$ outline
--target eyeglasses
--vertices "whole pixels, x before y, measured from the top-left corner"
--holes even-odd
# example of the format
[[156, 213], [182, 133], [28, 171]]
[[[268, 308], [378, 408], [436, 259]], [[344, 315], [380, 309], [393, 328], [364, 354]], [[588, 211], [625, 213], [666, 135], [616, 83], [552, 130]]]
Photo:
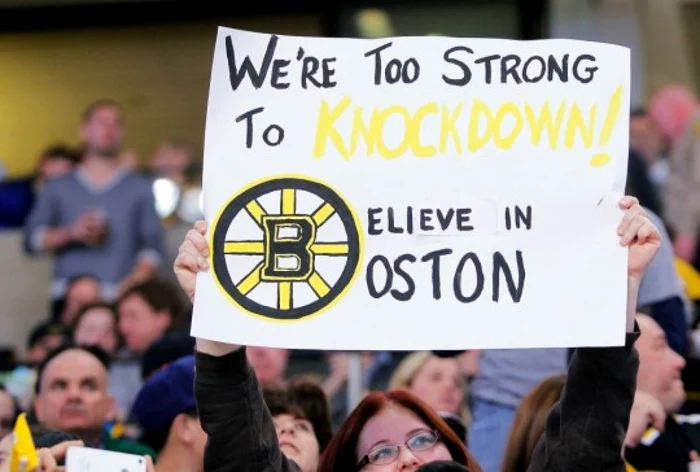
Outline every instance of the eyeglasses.
[[369, 453], [363, 457], [357, 466], [358, 471], [369, 464], [376, 465], [383, 465], [391, 463], [397, 460], [399, 456], [401, 447], [406, 446], [410, 451], [417, 452], [428, 450], [436, 445], [440, 439], [440, 433], [436, 430], [431, 431], [421, 431], [413, 435], [402, 445], [381, 445], [369, 451]]

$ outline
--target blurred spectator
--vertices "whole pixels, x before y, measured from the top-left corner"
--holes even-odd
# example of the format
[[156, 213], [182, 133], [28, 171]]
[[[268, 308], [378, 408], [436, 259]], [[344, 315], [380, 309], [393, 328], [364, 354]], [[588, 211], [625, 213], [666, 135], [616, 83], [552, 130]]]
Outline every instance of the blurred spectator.
[[194, 358], [190, 354], [175, 361], [152, 375], [142, 387], [134, 403], [133, 413], [142, 431], [141, 441], [158, 453], [156, 472], [186, 471], [191, 472], [203, 471], [204, 453], [207, 437], [200, 424], [194, 396]]
[[59, 303], [55, 303], [53, 312], [55, 318], [62, 323], [68, 325], [73, 324], [77, 313], [85, 306], [102, 300], [102, 287], [99, 280], [95, 276], [88, 274], [81, 274], [73, 277], [68, 281], [65, 296]]
[[36, 192], [40, 190], [46, 180], [60, 177], [71, 171], [76, 165], [78, 158], [77, 154], [69, 148], [61, 144], [56, 144], [42, 152], [35, 174], [25, 178], [5, 180], [0, 175], [0, 228], [22, 228], [36, 200]]
[[36, 448], [51, 447], [57, 444], [67, 441], [81, 441], [81, 439], [76, 435], [50, 429], [38, 424], [32, 424], [30, 427], [31, 434]]
[[36, 175], [34, 178], [34, 187], [37, 191], [41, 189], [48, 180], [59, 178], [72, 172], [79, 161], [79, 153], [64, 144], [55, 144], [48, 148], [42, 153], [37, 169]]
[[367, 376], [367, 382], [371, 390], [385, 390], [392, 375], [396, 368], [403, 358], [410, 354], [410, 352], [404, 351], [377, 351], [374, 355], [372, 362], [368, 369]]
[[195, 341], [189, 334], [176, 332], [167, 334], [150, 346], [143, 355], [141, 361], [141, 377], [144, 382], [162, 368], [167, 365], [182, 357], [193, 354]]
[[256, 375], [261, 385], [274, 385], [279, 386], [284, 385], [289, 357], [289, 350], [274, 348], [249, 346], [246, 350], [248, 360]]
[[157, 279], [152, 279], [129, 289], [118, 301], [119, 323], [119, 330], [124, 339], [126, 349], [133, 354], [141, 355], [147, 350], [149, 346], [162, 337], [166, 332], [179, 328], [178, 324], [182, 318], [185, 310], [181, 303], [175, 286], [168, 282]]
[[630, 149], [638, 153], [642, 158], [645, 163], [648, 170], [648, 177], [655, 189], [657, 197], [661, 200], [665, 190], [669, 172], [669, 166], [668, 159], [666, 155], [666, 146], [659, 130], [655, 123], [649, 116], [646, 110], [642, 108], [637, 108], [632, 111], [630, 118]]
[[41, 424], [48, 428], [77, 435], [89, 446], [119, 452], [143, 455], [148, 454], [156, 457], [151, 449], [139, 443], [106, 434], [106, 424], [114, 419], [115, 411], [115, 401], [108, 393], [108, 381], [109, 357], [97, 347], [73, 346], [65, 346], [53, 352], [39, 367], [34, 405], [37, 417]]
[[[349, 412], [348, 403], [348, 388], [349, 366], [351, 354], [346, 352], [334, 352], [326, 353], [327, 363], [329, 367], [329, 372], [327, 376], [319, 382], [322, 388], [326, 394], [331, 404], [331, 414], [332, 424], [334, 428], [338, 428], [345, 420]], [[373, 360], [373, 353], [359, 353], [362, 366], [363, 376], [363, 381], [366, 377]]]
[[146, 280], [154, 274], [162, 256], [163, 239], [161, 222], [156, 212], [153, 193], [149, 180], [124, 170], [119, 161], [125, 133], [121, 106], [114, 102], [103, 100], [90, 105], [84, 115], [80, 132], [85, 145], [82, 160], [76, 170], [65, 176], [46, 182], [28, 219], [25, 228], [24, 247], [29, 254], [50, 253], [55, 254], [54, 277], [51, 294], [54, 300], [65, 296], [68, 280], [79, 274], [92, 273], [102, 282], [105, 297], [111, 300], [131, 286]]
[[479, 370], [478, 365], [478, 361], [480, 356], [481, 350], [468, 350], [456, 356], [461, 367], [463, 373], [469, 380], [473, 377], [478, 374]]
[[5, 378], [5, 389], [17, 402], [19, 407], [22, 411], [26, 411], [30, 410], [34, 397], [34, 389], [36, 381], [36, 369], [30, 366], [24, 365], [19, 365]]
[[106, 303], [95, 303], [84, 306], [77, 314], [74, 321], [73, 334], [73, 343], [77, 345], [90, 346], [97, 346], [111, 357], [115, 354], [120, 344], [119, 334], [117, 326], [117, 312], [113, 305]]
[[139, 169], [139, 158], [137, 153], [135, 149], [126, 149], [119, 155], [118, 160], [120, 165], [122, 169], [128, 172], [137, 172]]
[[316, 472], [320, 456], [330, 441], [332, 435], [329, 406], [327, 398], [323, 391], [317, 384], [304, 380], [291, 381], [286, 388], [268, 384], [263, 389], [263, 399], [271, 414], [282, 453], [297, 464], [302, 472]]
[[686, 303], [684, 289], [675, 266], [672, 243], [669, 235], [661, 218], [649, 209], [646, 210], [647, 215], [659, 231], [661, 238], [661, 245], [657, 253], [645, 272], [641, 282], [637, 301], [639, 309], [649, 312], [652, 317], [664, 330], [671, 348], [681, 355], [686, 356], [689, 352], [688, 346], [690, 314]]
[[5, 390], [4, 386], [0, 385], [0, 439], [12, 432], [13, 427], [19, 412], [19, 407], [12, 396]]
[[29, 336], [25, 358], [25, 362], [30, 365], [35, 366], [39, 365], [51, 351], [70, 341], [71, 335], [71, 331], [67, 326], [60, 323], [52, 322], [46, 322], [40, 324], [33, 329]]
[[172, 283], [158, 279], [151, 279], [128, 290], [117, 303], [119, 317], [118, 326], [125, 345], [119, 351], [110, 371], [111, 390], [117, 401], [118, 407], [118, 418], [122, 421], [131, 410], [133, 401], [142, 385], [141, 356], [156, 342], [169, 332], [178, 332], [181, 328], [180, 324], [184, 311], [177, 289]]
[[686, 394], [681, 379], [681, 372], [686, 366], [685, 360], [670, 348], [664, 330], [650, 317], [640, 313], [637, 318], [641, 334], [636, 343], [636, 347], [639, 353], [639, 369], [637, 377], [637, 390], [648, 394], [659, 402], [662, 408], [667, 414], [663, 431], [651, 426], [643, 435], [638, 445], [626, 448], [624, 454], [627, 461], [638, 470], [662, 470], [666, 471], [687, 470], [691, 451], [700, 451], [700, 426], [697, 415], [682, 415], [676, 414], [684, 404]]
[[684, 86], [671, 85], [659, 89], [649, 100], [649, 115], [670, 145], [671, 149], [669, 160], [669, 174], [666, 192], [663, 198], [665, 207], [663, 215], [674, 234], [674, 247], [676, 255], [691, 263], [696, 262], [697, 240], [700, 223], [700, 106], [694, 93]]
[[[430, 406], [439, 413], [445, 413], [456, 415], [466, 424], [469, 420], [469, 415], [465, 405], [467, 385], [463, 372], [456, 357], [440, 358], [428, 351], [419, 351], [409, 355], [400, 363], [390, 381], [388, 388], [390, 390], [402, 388], [411, 392]], [[466, 441], [466, 436], [461, 438]]]
[[528, 469], [535, 448], [545, 430], [545, 424], [550, 411], [559, 400], [566, 382], [566, 375], [558, 375], [544, 379], [533, 388], [523, 399], [516, 411], [506, 447], [501, 472], [522, 472]]
[[637, 198], [641, 205], [658, 214], [662, 211], [661, 203], [655, 187], [652, 183], [649, 177], [649, 168], [642, 155], [634, 150], [630, 150], [628, 158], [627, 179], [626, 184], [625, 195], [633, 196]]
[[32, 186], [32, 181], [30, 178], [14, 179], [4, 179], [0, 178], [0, 230], [21, 228], [25, 223], [28, 216], [34, 204], [34, 192]]
[[158, 147], [152, 156], [149, 163], [149, 169], [153, 178], [165, 178], [170, 180], [182, 189], [188, 180], [188, 173], [193, 163], [193, 152], [191, 146], [183, 141], [171, 139], [164, 142]]
[[497, 349], [481, 351], [479, 359], [479, 373], [473, 378], [470, 391], [472, 421], [469, 433], [469, 441], [470, 449], [485, 472], [497, 472], [501, 470], [503, 454], [516, 410], [522, 399], [537, 383], [550, 376], [566, 374], [567, 370], [567, 349], [551, 348], [549, 349]]

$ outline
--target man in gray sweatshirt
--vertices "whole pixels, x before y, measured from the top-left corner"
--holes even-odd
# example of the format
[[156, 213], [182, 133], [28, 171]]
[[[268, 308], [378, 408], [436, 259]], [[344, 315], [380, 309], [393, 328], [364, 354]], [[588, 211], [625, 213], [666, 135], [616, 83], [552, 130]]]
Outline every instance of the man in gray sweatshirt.
[[163, 233], [161, 222], [156, 212], [152, 187], [147, 179], [124, 169], [119, 161], [125, 134], [122, 109], [117, 103], [103, 99], [91, 105], [85, 112], [80, 130], [84, 145], [84, 153], [76, 170], [65, 176], [45, 182], [25, 226], [24, 247], [29, 254], [50, 253], [55, 257], [53, 282], [51, 292], [53, 300], [60, 300], [64, 295], [68, 281], [78, 276], [90, 274], [102, 282], [104, 295], [109, 301], [130, 286], [143, 281], [154, 275], [162, 257]]

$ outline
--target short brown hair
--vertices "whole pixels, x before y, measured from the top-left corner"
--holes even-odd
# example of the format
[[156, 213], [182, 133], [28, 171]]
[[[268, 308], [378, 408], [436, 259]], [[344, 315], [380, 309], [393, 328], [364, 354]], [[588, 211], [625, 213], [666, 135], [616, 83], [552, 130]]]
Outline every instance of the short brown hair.
[[140, 296], [154, 311], [163, 311], [170, 315], [173, 325], [181, 322], [185, 312], [185, 308], [181, 302], [177, 287], [172, 282], [157, 278], [153, 278], [130, 288], [123, 294], [118, 303], [133, 295]]
[[268, 385], [263, 387], [263, 397], [272, 417], [286, 414], [307, 420], [312, 424], [319, 445], [319, 449], [322, 453], [330, 441], [332, 434], [330, 408], [326, 394], [318, 384], [304, 379], [290, 381], [286, 388]]

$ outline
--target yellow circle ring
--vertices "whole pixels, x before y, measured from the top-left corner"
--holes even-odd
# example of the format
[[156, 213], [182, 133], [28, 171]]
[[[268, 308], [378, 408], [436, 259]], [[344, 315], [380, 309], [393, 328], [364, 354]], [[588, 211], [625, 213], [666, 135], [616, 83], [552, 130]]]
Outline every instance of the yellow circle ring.
[[[299, 174], [280, 174], [259, 179], [248, 184], [231, 196], [221, 207], [212, 223], [209, 238], [210, 255], [209, 260], [213, 278], [218, 289], [226, 299], [241, 311], [249, 315], [269, 322], [286, 323], [295, 323], [309, 320], [320, 316], [338, 303], [348, 292], [356, 280], [363, 264], [364, 248], [364, 232], [359, 218], [353, 207], [341, 193], [331, 186], [317, 178]], [[328, 190], [343, 204], [345, 210], [350, 217], [350, 222], [341, 219], [347, 232], [349, 222], [357, 235], [356, 262], [349, 276], [348, 280], [338, 293], [313, 312], [296, 319], [288, 319], [273, 317], [258, 313], [247, 308], [237, 301], [225, 287], [217, 273], [221, 262], [217, 262], [216, 257], [217, 251], [223, 252], [223, 247], [217, 247], [220, 241], [215, 241], [215, 237], [223, 228], [219, 228], [222, 218], [234, 202], [240, 200], [242, 196], [255, 190], [260, 187], [272, 184], [278, 184], [287, 180], [306, 182]], [[261, 195], [285, 188], [278, 186], [270, 190], [263, 192]], [[316, 195], [326, 202], [322, 196], [310, 190], [302, 189]], [[222, 266], [221, 270], [225, 270], [228, 275], [228, 268]], [[223, 229], [224, 237], [229, 226]], [[226, 224], [230, 225], [230, 221]]]

